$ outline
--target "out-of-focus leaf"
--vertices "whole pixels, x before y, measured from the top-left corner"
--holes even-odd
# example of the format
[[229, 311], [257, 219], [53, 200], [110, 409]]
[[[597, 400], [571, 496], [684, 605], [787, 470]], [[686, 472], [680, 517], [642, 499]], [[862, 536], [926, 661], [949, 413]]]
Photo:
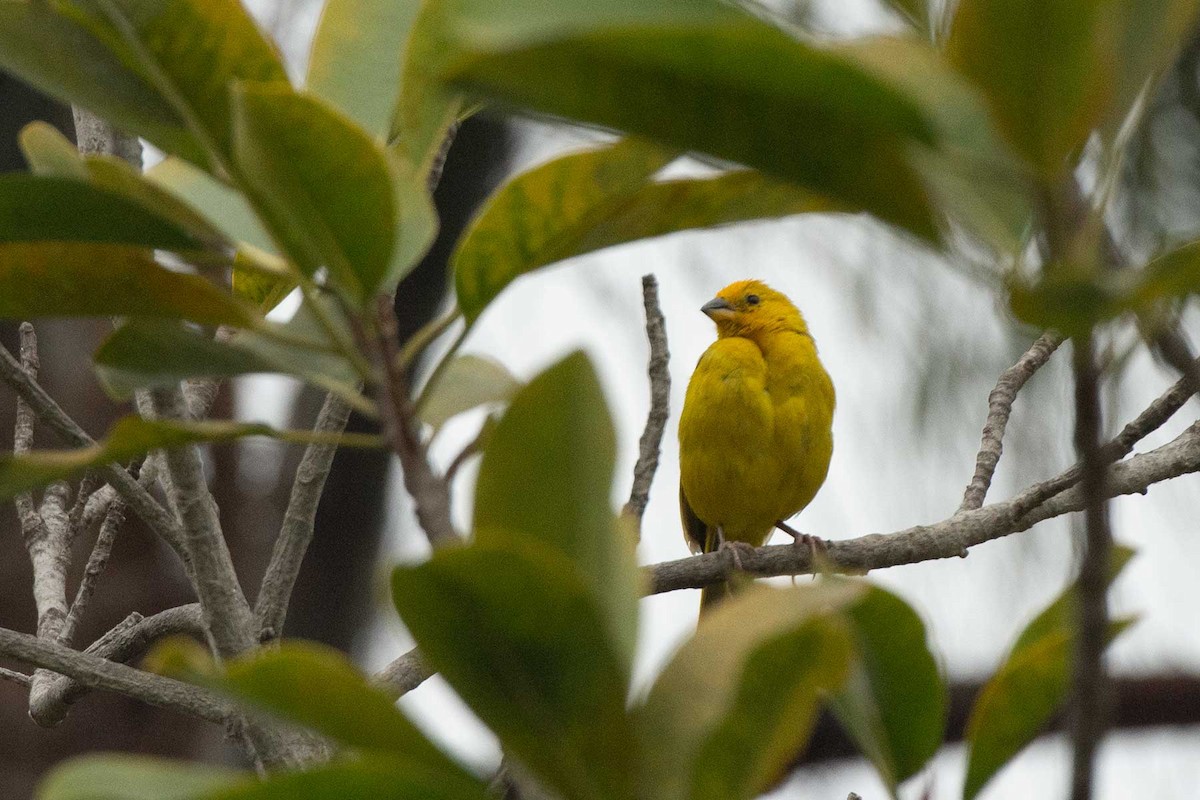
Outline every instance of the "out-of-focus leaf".
[[437, 430], [452, 417], [480, 406], [507, 402], [523, 385], [500, 363], [488, 357], [476, 355], [463, 355], [452, 360], [431, 391], [421, 410], [421, 419]]
[[418, 264], [432, 245], [437, 234], [439, 221], [430, 195], [425, 188], [425, 174], [417, 175], [406, 161], [389, 153], [389, 161], [393, 170], [393, 182], [395, 190], [396, 228], [394, 249], [385, 275], [378, 287], [379, 291], [392, 292], [403, 278]]
[[245, 779], [248, 773], [192, 762], [174, 761], [143, 756], [113, 754], [109, 755], [89, 755], [71, 759], [54, 768], [39, 785], [36, 796], [38, 800], [198, 800], [220, 789], [234, 785]]
[[[972, 800], [998, 771], [1032, 741], [1065, 701], [1070, 684], [1074, 654], [1078, 602], [1076, 591], [1072, 585], [1025, 628], [1003, 664], [984, 687], [976, 701], [967, 726], [968, 762], [963, 798]], [[1134, 553], [1129, 548], [1115, 547], [1108, 581], [1114, 580]], [[1110, 622], [1109, 642], [1129, 627], [1134, 620], [1127, 618]]]
[[287, 76], [273, 45], [261, 32], [239, 0], [75, 0], [76, 17], [151, 82], [219, 162], [228, 160], [232, 153], [230, 89], [238, 81], [287, 83]]
[[0, 243], [0, 318], [15, 319], [54, 316], [133, 316], [179, 318], [206, 324], [252, 325], [258, 320], [253, 308], [198, 276], [171, 271], [156, 264], [150, 250], [124, 245], [70, 242]]
[[1097, 0], [1062, 0], [1052, 3], [1024, 0], [997, 3], [990, 0], [961, 0], [956, 11], [946, 51], [954, 64], [983, 89], [1002, 132], [1047, 182], [1054, 179], [1068, 167], [1068, 155], [1076, 151], [1110, 107], [1116, 78], [1116, 3]]
[[897, 785], [918, 772], [936, 752], [941, 743], [946, 714], [946, 692], [936, 662], [927, 645], [925, 628], [919, 616], [900, 598], [878, 587], [870, 586], [862, 597], [846, 611], [857, 656], [850, 680], [844, 689], [833, 695], [831, 708], [863, 751], [876, 766], [885, 784], [894, 792]]
[[0, 176], [0, 243], [51, 241], [100, 242], [133, 245], [175, 251], [201, 249], [203, 245], [186, 230], [118, 194], [100, 189], [77, 180], [14, 173]]
[[474, 322], [493, 298], [510, 282], [526, 272], [596, 247], [580, 249], [588, 237], [600, 235], [610, 217], [619, 213], [652, 175], [673, 159], [674, 153], [638, 140], [624, 140], [602, 148], [563, 156], [518, 176], [495, 193], [464, 234], [452, 258], [459, 304], [469, 325]]
[[308, 335], [295, 320], [282, 326], [262, 322], [256, 329], [240, 331], [228, 340], [221, 341], [178, 324], [141, 320], [130, 321], [112, 334], [97, 351], [94, 358], [98, 375], [106, 390], [117, 400], [129, 399], [136, 389], [173, 386], [185, 378], [222, 377], [256, 373], [281, 373], [293, 375], [339, 395], [354, 407], [371, 413], [372, 408], [355, 388], [356, 377], [353, 368], [319, 339]]
[[40, 120], [29, 123], [20, 131], [18, 142], [30, 170], [35, 174], [82, 180], [87, 180], [88, 174], [83, 158], [74, 144], [50, 124]]
[[278, 257], [244, 243], [236, 251], [232, 273], [232, 287], [234, 294], [250, 301], [264, 313], [271, 311], [298, 286], [298, 280], [289, 270], [287, 263]]
[[481, 719], [497, 734], [506, 752], [534, 771], [545, 784], [565, 800], [600, 798], [627, 800], [633, 799], [638, 743], [625, 708], [628, 670], [614, 650], [593, 593], [572, 562], [554, 549], [536, 546], [527, 536], [501, 544], [495, 533], [490, 544], [440, 550], [424, 565], [397, 568], [393, 576], [393, 595], [400, 614], [428, 660]]
[[276, 773], [261, 781], [247, 780], [233, 788], [208, 794], [202, 800], [486, 800], [491, 796], [480, 783], [446, 781], [444, 773], [380, 757], [363, 757], [350, 761], [320, 766], [306, 771]]
[[253, 191], [252, 200], [277, 242], [309, 277], [324, 265], [343, 297], [361, 307], [387, 279], [394, 244], [396, 215], [391, 163], [382, 148], [352, 122], [315, 97], [268, 85], [243, 85], [235, 95], [236, 145], [239, 166]]
[[117, 421], [105, 439], [89, 447], [63, 451], [55, 450], [40, 450], [17, 456], [0, 454], [0, 500], [8, 500], [20, 493], [60, 480], [66, 480], [89, 468], [117, 462], [125, 462], [154, 450], [173, 448], [195, 443], [228, 441], [249, 436], [263, 436], [295, 443], [318, 442], [367, 447], [382, 447], [384, 443], [380, 437], [349, 434], [331, 436], [304, 430], [281, 430], [262, 423], [239, 423], [228, 421], [147, 420], [131, 415]]
[[886, 0], [887, 4], [897, 12], [918, 31], [928, 34], [930, 27], [929, 9], [926, 0]]
[[695, 635], [681, 647], [659, 676], [643, 705], [634, 712], [643, 751], [642, 795], [668, 800], [719, 798], [734, 800], [757, 796], [774, 785], [807, 742], [821, 693], [839, 689], [847, 676], [852, 656], [850, 633], [839, 613], [863, 595], [860, 585], [843, 582], [785, 589], [757, 586], [726, 601], [701, 619]]
[[1178, 54], [1182, 42], [1195, 31], [1200, 5], [1199, 0], [1120, 0], [1116, 3], [1118, 22], [1118, 55], [1113, 60], [1117, 68], [1116, 90], [1109, 127], [1114, 129], [1122, 123], [1138, 95], [1151, 82], [1171, 66]]
[[615, 435], [600, 383], [588, 358], [578, 351], [543, 372], [514, 396], [509, 407], [490, 436], [477, 479], [474, 516], [475, 539], [480, 545], [519, 536], [549, 547], [568, 558], [586, 582], [603, 615], [604, 629], [628, 670], [636, 642], [640, 574], [635, 563], [634, 544], [628, 530], [617, 525], [610, 499], [615, 455]]
[[477, 0], [462, 0], [446, 26], [452, 39], [446, 75], [459, 86], [521, 106], [625, 130], [685, 150], [697, 150], [763, 170], [855, 210], [864, 210], [930, 240], [936, 238], [936, 227], [926, 190], [909, 160], [914, 147], [935, 145], [935, 135], [924, 112], [909, 98], [834, 50], [801, 42], [761, 20], [716, 0], [635, 4], [626, 0], [573, 0], [548, 6], [536, 0], [517, 0], [501, 4]]
[[395, 153], [404, 161], [419, 180], [426, 181], [433, 165], [441, 151], [449, 128], [457, 121], [465, 106], [460, 94], [441, 83], [436, 69], [451, 55], [451, 44], [445, 35], [445, 16], [450, 0], [421, 0], [420, 9], [412, 22], [400, 83], [400, 95], [391, 124], [389, 140]]
[[[224, 677], [216, 681], [216, 687], [264, 708], [277, 715], [313, 729], [343, 744], [360, 750], [388, 755], [404, 764], [418, 766], [428, 771], [438, 773], [450, 796], [482, 796], [484, 787], [428, 740], [396, 706], [388, 696], [372, 686], [342, 654], [330, 648], [310, 643], [288, 642], [276, 650], [266, 651], [231, 663]], [[450, 792], [449, 785], [459, 785], [458, 792]]]
[[192, 165], [180, 159], [168, 157], [145, 172], [146, 178], [181, 200], [217, 227], [231, 241], [248, 243], [267, 252], [274, 251], [274, 242], [258, 221], [252, 208], [238, 191], [224, 184]]
[[193, 160], [204, 161], [203, 148], [188, 130], [184, 120], [143, 73], [127, 61], [124, 53], [112, 50], [112, 42], [91, 29], [86, 19], [81, 19], [74, 6], [37, 0], [3, 0], [0, 4], [0, 66], [61, 100], [93, 110], [120, 127], [144, 137], [166, 150]]
[[368, 132], [380, 139], [388, 134], [399, 92], [401, 71], [410, 30], [421, 6], [420, 0], [330, 0], [325, 5], [313, 42], [306, 83], [308, 89], [341, 110]]

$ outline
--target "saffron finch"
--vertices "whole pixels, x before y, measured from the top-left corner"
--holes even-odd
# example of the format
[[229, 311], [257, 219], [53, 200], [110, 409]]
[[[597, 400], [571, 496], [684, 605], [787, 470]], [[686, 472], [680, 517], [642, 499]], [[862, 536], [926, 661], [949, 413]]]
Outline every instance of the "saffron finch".
[[[693, 552], [712, 552], [725, 546], [758, 547], [766, 542], [775, 526], [807, 541], [784, 523], [810, 503], [825, 480], [833, 449], [832, 424], [835, 402], [834, 386], [819, 358], [814, 340], [800, 311], [787, 297], [755, 279], [730, 284], [700, 309], [716, 323], [718, 339], [703, 353], [689, 383], [679, 426], [681, 479], [680, 504], [685, 537]], [[704, 588], [701, 601], [702, 612], [731, 591], [726, 583]]]

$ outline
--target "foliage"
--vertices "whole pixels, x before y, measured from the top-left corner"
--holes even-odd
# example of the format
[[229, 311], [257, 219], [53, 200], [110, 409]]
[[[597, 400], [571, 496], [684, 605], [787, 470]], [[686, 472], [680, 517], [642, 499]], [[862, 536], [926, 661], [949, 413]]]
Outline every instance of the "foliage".
[[[109, 157], [78, 157], [61, 137], [34, 125], [21, 138], [33, 175], [0, 178], [0, 317], [117, 316], [123, 320], [95, 355], [99, 377], [115, 397], [198, 378], [274, 371], [314, 383], [376, 417], [382, 381], [365, 348], [385, 328], [377, 309], [429, 247], [437, 227], [429, 186], [447, 132], [467, 110], [486, 104], [550, 114], [619, 131], [622, 138], [533, 167], [500, 187], [457, 244], [452, 259], [458, 308], [468, 329], [516, 279], [587, 252], [676, 231], [805, 213], [867, 213], [934, 250], [980, 249], [1002, 267], [1015, 315], [1077, 333], [1122, 314], [1146, 315], [1200, 287], [1196, 242], [1162, 253], [1138, 270], [1111, 271], [1098, 230], [1106, 207], [1101, 197], [1054, 260], [1039, 262], [1035, 240], [1083, 161], [1100, 170], [1120, 161], [1120, 136], [1197, 13], [1191, 0], [1034, 3], [961, 0], [951, 21], [915, 0], [890, 3], [916, 28], [909, 36], [821, 42], [720, 0], [328, 0], [304, 88], [290, 84], [273, 45], [236, 0], [0, 0], [0, 66], [153, 142], [168, 158], [144, 175]], [[609, 507], [615, 439], [601, 387], [587, 358], [576, 353], [523, 385], [500, 366], [451, 350], [424, 393], [421, 410], [432, 429], [475, 406], [509, 406], [488, 439], [477, 488], [471, 544], [394, 571], [393, 601], [428, 659], [520, 762], [565, 800], [753, 797], [777, 784], [803, 749], [819, 708], [834, 712], [893, 793], [926, 765], [942, 741], [945, 689], [919, 617], [903, 600], [865, 581], [823, 580], [812, 586], [751, 590], [703, 621], [644, 697], [629, 697], [641, 580], [628, 531]], [[349, 666], [327, 652], [288, 644], [204, 679], [239, 699], [318, 731], [340, 748], [331, 764], [267, 779], [133, 758], [86, 759], [66, 765], [43, 784], [43, 800], [91, 797], [483, 797], [484, 781], [445, 755]], [[1037, 620], [979, 699], [972, 728], [968, 798], [1029, 740], [1061, 700], [1070, 657], [1069, 594]], [[252, 435], [306, 439], [259, 425], [128, 420], [91, 448], [0, 458], [0, 493], [5, 497], [164, 447]], [[720, 169], [711, 177], [661, 180], [660, 171], [686, 151]], [[265, 317], [295, 287], [302, 309], [286, 324]]]

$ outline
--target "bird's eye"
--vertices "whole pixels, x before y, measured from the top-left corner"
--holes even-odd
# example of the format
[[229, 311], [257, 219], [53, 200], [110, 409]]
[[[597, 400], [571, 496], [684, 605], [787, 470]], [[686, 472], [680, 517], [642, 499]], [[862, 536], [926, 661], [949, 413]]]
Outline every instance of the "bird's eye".
[[760, 300], [759, 296], [755, 294], [751, 294], [746, 297], [747, 304], [751, 305], [755, 305], [759, 304]]

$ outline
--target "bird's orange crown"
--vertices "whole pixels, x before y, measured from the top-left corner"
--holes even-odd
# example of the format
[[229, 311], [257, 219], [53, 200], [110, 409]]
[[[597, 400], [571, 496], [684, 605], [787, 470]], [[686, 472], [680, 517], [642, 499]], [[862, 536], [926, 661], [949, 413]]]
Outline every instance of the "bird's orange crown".
[[796, 307], [784, 294], [772, 289], [761, 281], [752, 279], [733, 283], [721, 290], [714, 298], [700, 309], [716, 323], [719, 337], [739, 336], [753, 338], [757, 335], [783, 331], [791, 331], [808, 334], [808, 330], [804, 318]]

